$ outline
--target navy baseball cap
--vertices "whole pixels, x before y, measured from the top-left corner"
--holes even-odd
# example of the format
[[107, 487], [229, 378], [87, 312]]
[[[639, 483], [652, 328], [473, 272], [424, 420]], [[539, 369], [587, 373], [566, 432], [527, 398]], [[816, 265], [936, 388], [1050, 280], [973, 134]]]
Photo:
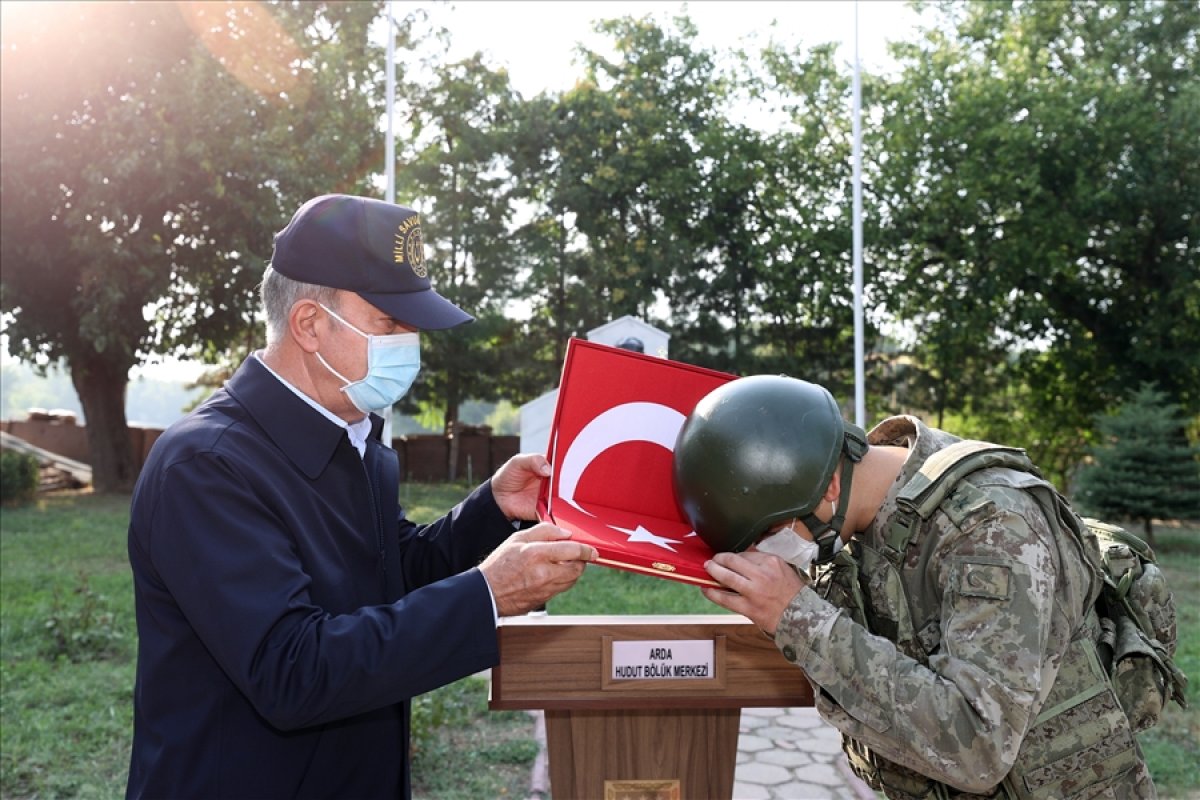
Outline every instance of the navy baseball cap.
[[300, 207], [286, 227], [275, 236], [271, 267], [292, 280], [354, 292], [397, 320], [420, 329], [435, 330], [450, 328], [475, 319], [432, 289], [428, 274], [419, 217], [415, 210], [371, 198], [334, 194], [315, 197]]

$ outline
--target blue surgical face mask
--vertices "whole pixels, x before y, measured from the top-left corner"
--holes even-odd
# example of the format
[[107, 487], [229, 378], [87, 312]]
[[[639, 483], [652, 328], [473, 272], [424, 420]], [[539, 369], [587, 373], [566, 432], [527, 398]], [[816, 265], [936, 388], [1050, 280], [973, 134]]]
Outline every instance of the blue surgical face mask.
[[406, 394], [417, 376], [420, 366], [420, 351], [419, 336], [416, 332], [388, 335], [370, 335], [363, 332], [322, 304], [324, 310], [351, 330], [367, 339], [367, 373], [361, 380], [351, 381], [332, 368], [318, 352], [316, 356], [325, 368], [345, 383], [342, 389], [357, 409], [366, 413], [387, 409]]

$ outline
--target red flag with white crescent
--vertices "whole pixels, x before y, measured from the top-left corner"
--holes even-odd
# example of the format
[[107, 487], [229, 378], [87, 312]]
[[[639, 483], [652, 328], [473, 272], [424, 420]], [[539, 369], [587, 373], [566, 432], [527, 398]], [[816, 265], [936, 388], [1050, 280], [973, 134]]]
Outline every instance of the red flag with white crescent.
[[672, 480], [672, 457], [676, 436], [687, 415], [706, 394], [736, 376], [720, 372], [572, 338], [568, 345], [547, 456], [552, 463], [552, 475], [542, 493], [541, 518], [572, 532], [574, 538], [592, 545], [600, 552], [599, 564], [694, 584], [717, 585], [702, 568], [713, 552], [695, 533], [676, 503]]

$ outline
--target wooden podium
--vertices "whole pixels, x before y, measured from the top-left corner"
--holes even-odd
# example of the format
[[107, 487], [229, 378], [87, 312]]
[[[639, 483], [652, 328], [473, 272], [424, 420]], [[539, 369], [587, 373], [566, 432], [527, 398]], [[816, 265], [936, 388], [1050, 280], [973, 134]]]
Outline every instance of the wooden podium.
[[812, 690], [800, 669], [785, 660], [772, 641], [745, 617], [734, 615], [681, 616], [539, 616], [503, 618], [499, 628], [500, 664], [493, 670], [490, 706], [494, 710], [545, 709], [550, 778], [554, 800], [715, 800], [732, 797], [741, 707], [812, 706]]

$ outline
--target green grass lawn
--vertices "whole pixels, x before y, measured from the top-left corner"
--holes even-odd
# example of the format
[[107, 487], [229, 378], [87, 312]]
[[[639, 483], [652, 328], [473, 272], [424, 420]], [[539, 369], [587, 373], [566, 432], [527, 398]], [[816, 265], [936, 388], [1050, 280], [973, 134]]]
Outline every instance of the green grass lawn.
[[[0, 798], [113, 798], [123, 795], [131, 730], [131, 703], [136, 635], [125, 540], [129, 497], [82, 494], [46, 498], [29, 507], [0, 509]], [[418, 798], [520, 797], [528, 787], [529, 768], [536, 753], [530, 720], [521, 712], [487, 712], [485, 683], [469, 679], [420, 698], [414, 713], [414, 790]], [[1192, 678], [1187, 712], [1171, 706], [1161, 724], [1142, 738], [1162, 798], [1185, 798], [1200, 785], [1200, 550], [1200, 526], [1159, 529], [1157, 545], [1179, 607], [1180, 644], [1177, 662]], [[550, 602], [550, 614], [663, 614], [719, 612], [692, 586], [590, 566], [576, 588]], [[402, 488], [401, 500], [415, 520], [430, 520], [465, 495], [468, 487], [452, 485], [413, 485]]]

